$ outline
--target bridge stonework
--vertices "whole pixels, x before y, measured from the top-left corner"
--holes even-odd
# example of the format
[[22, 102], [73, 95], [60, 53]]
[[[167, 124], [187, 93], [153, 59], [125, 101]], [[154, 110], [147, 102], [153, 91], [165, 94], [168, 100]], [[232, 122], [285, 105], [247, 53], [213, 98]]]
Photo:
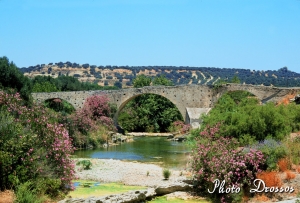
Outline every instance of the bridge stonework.
[[227, 84], [218, 88], [202, 85], [191, 85], [169, 86], [151, 86], [140, 88], [132, 88], [117, 90], [106, 90], [102, 91], [98, 90], [94, 91], [84, 91], [62, 92], [38, 93], [32, 93], [33, 99], [37, 104], [49, 99], [59, 98], [67, 101], [77, 109], [82, 107], [86, 98], [93, 95], [101, 95], [106, 94], [109, 98], [111, 103], [116, 104], [117, 108], [117, 112], [114, 119], [116, 123], [119, 113], [128, 102], [139, 95], [146, 94], [155, 94], [160, 95], [170, 100], [179, 110], [185, 120], [186, 120], [187, 116], [186, 108], [209, 108], [213, 107], [215, 103], [225, 92], [230, 91], [244, 90], [253, 94], [264, 103], [270, 101], [276, 102], [280, 100], [288, 94], [294, 94], [300, 91], [300, 87], [290, 88], [280, 88], [265, 86], [248, 85], [238, 84]]

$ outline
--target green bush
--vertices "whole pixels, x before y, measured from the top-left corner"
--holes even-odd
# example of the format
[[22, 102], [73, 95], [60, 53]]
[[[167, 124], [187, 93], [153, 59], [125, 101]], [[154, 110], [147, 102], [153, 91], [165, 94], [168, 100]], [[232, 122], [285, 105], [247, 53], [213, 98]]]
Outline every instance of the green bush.
[[29, 181], [28, 181], [24, 183], [17, 186], [16, 193], [15, 192], [16, 198], [15, 203], [41, 203], [45, 201], [47, 199], [41, 195], [43, 194], [39, 194], [37, 190], [35, 188], [33, 183]]
[[[34, 105], [30, 108], [22, 105], [22, 100], [19, 94], [9, 94], [0, 90], [0, 161], [0, 189], [3, 190], [9, 188], [16, 190], [18, 185], [25, 183], [29, 181], [36, 183], [40, 179], [47, 177], [61, 180], [61, 185], [60, 189], [67, 192], [74, 176], [74, 166], [73, 162], [69, 157], [73, 150], [70, 139], [66, 130], [62, 125], [58, 124], [56, 115], [51, 111], [49, 111], [40, 106]], [[28, 194], [28, 198], [32, 195]]]
[[59, 179], [41, 178], [43, 179], [36, 180], [38, 181], [34, 184], [37, 186], [35, 186], [39, 192], [39, 193], [44, 194], [52, 198], [63, 197], [65, 196], [65, 194], [61, 192], [61, 180]]
[[[300, 105], [275, 105], [274, 103], [270, 102], [264, 105], [259, 105], [259, 102], [256, 98], [250, 97], [249, 93], [241, 91], [234, 92], [229, 92], [223, 95], [218, 101], [214, 108], [210, 111], [208, 115], [203, 115], [202, 118], [203, 122], [200, 129], [203, 130], [207, 127], [216, 125], [218, 123], [222, 123], [221, 129], [217, 136], [224, 136], [222, 137], [231, 136], [239, 140], [241, 145], [251, 145], [256, 141], [262, 141], [268, 138], [272, 138], [276, 140], [282, 140], [293, 131], [299, 130], [300, 112]], [[199, 135], [192, 133], [192, 139], [199, 136]]]
[[300, 137], [297, 137], [293, 139], [288, 139], [283, 142], [283, 143], [287, 150], [287, 156], [292, 164], [299, 165], [300, 163], [300, 151], [299, 153], [300, 145]]
[[163, 176], [165, 180], [169, 179], [170, 175], [171, 175], [171, 171], [168, 169], [163, 169]]
[[78, 165], [82, 165], [82, 166], [84, 170], [88, 170], [91, 169], [92, 164], [90, 160], [82, 160], [80, 161], [79, 161], [75, 164]]
[[277, 169], [277, 163], [279, 159], [284, 158], [287, 154], [287, 149], [282, 143], [271, 138], [270, 138], [250, 146], [250, 148], [254, 149], [259, 150], [264, 154], [264, 157], [266, 157], [266, 162], [265, 168], [268, 170], [273, 170]]

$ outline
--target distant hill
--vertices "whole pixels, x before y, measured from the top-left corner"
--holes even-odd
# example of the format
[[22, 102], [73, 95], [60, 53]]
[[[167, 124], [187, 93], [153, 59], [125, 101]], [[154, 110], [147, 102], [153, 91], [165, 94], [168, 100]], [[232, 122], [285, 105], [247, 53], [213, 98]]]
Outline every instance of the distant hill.
[[283, 67], [276, 71], [269, 70], [267, 71], [256, 71], [248, 69], [219, 68], [205, 67], [196, 67], [180, 66], [181, 67], [172, 66], [100, 66], [85, 64], [80, 64], [68, 62], [64, 63], [61, 62], [57, 63], [52, 63], [33, 66], [26, 68], [21, 68], [21, 71], [26, 75], [30, 77], [34, 77], [38, 75], [42, 75], [56, 77], [63, 75], [73, 76], [84, 82], [89, 82], [96, 83], [101, 86], [112, 86], [118, 84], [123, 86], [121, 87], [131, 87], [134, 78], [138, 75], [142, 74], [153, 77], [164, 74], [168, 79], [172, 80], [175, 85], [186, 84], [200, 84], [211, 85], [215, 84], [221, 80], [230, 81], [235, 75], [240, 79], [241, 83], [270, 86], [271, 85], [279, 87], [292, 87], [300, 86], [300, 74], [295, 72], [289, 71], [287, 67]]

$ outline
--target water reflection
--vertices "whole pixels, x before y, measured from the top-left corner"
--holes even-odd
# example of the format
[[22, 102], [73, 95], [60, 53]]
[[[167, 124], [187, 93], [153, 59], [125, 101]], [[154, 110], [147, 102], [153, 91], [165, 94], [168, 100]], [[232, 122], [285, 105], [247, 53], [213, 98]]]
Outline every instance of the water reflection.
[[165, 137], [136, 137], [133, 142], [125, 143], [115, 146], [111, 146], [107, 148], [102, 148], [91, 150], [84, 150], [76, 151], [75, 153], [76, 157], [87, 158], [114, 159], [136, 161], [145, 162], [162, 162], [163, 167], [179, 168], [183, 168], [186, 164], [189, 152], [189, 148], [185, 143], [181, 143], [167, 140]]

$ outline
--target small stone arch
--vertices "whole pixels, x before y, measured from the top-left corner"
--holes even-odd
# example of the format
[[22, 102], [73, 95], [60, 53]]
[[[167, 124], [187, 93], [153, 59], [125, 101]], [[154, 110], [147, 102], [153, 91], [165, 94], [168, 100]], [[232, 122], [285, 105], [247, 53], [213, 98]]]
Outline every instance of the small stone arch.
[[236, 84], [227, 84], [222, 87], [216, 90], [216, 100], [214, 101], [214, 105], [220, 97], [224, 94], [228, 92], [239, 91], [244, 91], [248, 92], [252, 94], [258, 99], [260, 103], [265, 103], [272, 100], [275, 96], [276, 97], [281, 90], [277, 88], [273, 88], [265, 86], [250, 85]]
[[40, 102], [43, 103], [49, 101], [61, 100], [56, 102], [61, 102], [65, 101], [66, 102], [72, 106], [74, 110], [76, 110], [76, 106], [75, 108], [74, 104], [70, 103], [68, 100], [61, 98], [56, 97], [52, 98], [48, 98]]

